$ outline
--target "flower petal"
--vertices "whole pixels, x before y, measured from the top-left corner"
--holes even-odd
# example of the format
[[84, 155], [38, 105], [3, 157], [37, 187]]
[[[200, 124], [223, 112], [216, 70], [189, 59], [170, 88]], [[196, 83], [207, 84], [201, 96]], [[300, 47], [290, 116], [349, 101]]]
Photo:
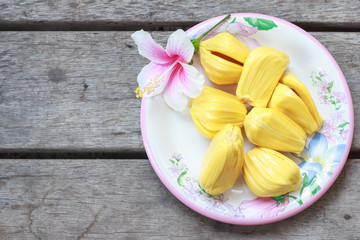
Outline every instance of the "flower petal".
[[[309, 175], [308, 173], [308, 179], [307, 183], [309, 183], [312, 179], [313, 181], [313, 179], [316, 175], [321, 174], [321, 169], [320, 171], [320, 172], [319, 172], [312, 170], [308, 170]], [[321, 167], [321, 165], [319, 164], [317, 165], [320, 165], [320, 169]]]
[[248, 37], [253, 34], [257, 32], [257, 27], [249, 27], [242, 24], [238, 22], [234, 22], [229, 24], [226, 29], [229, 33], [234, 34], [238, 34], [242, 36]]
[[178, 29], [178, 30], [172, 33], [169, 37], [166, 49], [167, 54], [170, 56], [177, 56], [182, 58], [180, 61], [188, 63], [189, 62], [190, 62], [193, 56], [194, 52], [194, 47], [190, 40], [186, 35], [184, 31], [180, 29]]
[[142, 30], [138, 31], [137, 31], [130, 36], [134, 40], [138, 47], [139, 54], [156, 63], [161, 64], [166, 64], [174, 60], [172, 59], [174, 58], [169, 57], [164, 48], [157, 44], [155, 42], [149, 33]]
[[279, 212], [283, 212], [288, 204], [289, 202], [289, 197], [285, 197], [284, 199], [284, 203], [280, 203], [278, 206], [271, 208], [262, 215], [263, 219], [264, 218], [274, 217], [277, 216]]
[[150, 62], [150, 63], [143, 67], [143, 68], [139, 74], [138, 73], [137, 81], [139, 85], [140, 90], [142, 90], [144, 95], [142, 96], [147, 97], [149, 97], [157, 95], [161, 93], [164, 89], [168, 82], [170, 74], [171, 74], [173, 69], [171, 69], [172, 65], [168, 64], [167, 65], [163, 65], [157, 64], [153, 62]]
[[277, 207], [277, 202], [273, 199], [269, 197], [257, 197], [256, 199], [250, 200], [243, 200], [239, 207], [246, 218], [261, 218], [265, 216], [276, 216], [279, 212], [284, 210], [286, 205], [288, 204], [288, 199], [285, 198], [285, 203], [280, 203]]
[[196, 69], [196, 68], [185, 63], [180, 63], [182, 67], [183, 68], [179, 70], [179, 76], [181, 83], [182, 84], [184, 93], [188, 96], [192, 98], [194, 98], [200, 95], [204, 85], [205, 79], [202, 73]]
[[183, 88], [181, 84], [181, 82], [179, 78], [179, 72], [181, 68], [177, 68], [179, 69], [173, 71], [170, 77], [170, 79], [163, 94], [164, 99], [166, 104], [170, 107], [176, 111], [183, 111], [185, 108], [188, 102], [188, 98], [183, 92]]
[[257, 40], [252, 38], [246, 37], [240, 35], [236, 35], [236, 38], [242, 42], [248, 47], [252, 50], [253, 49], [257, 47], [261, 46], [261, 45]]
[[333, 173], [336, 167], [339, 163], [345, 150], [346, 146], [345, 144], [340, 144], [333, 147], [328, 151], [324, 153], [324, 155], [323, 159], [326, 159], [324, 169], [324, 171], [329, 173]]
[[322, 168], [321, 164], [317, 163], [308, 162], [304, 162], [299, 165], [299, 169], [300, 168], [304, 171], [308, 172], [308, 180], [307, 182], [311, 181], [315, 175], [320, 174], [322, 172]]
[[324, 135], [320, 133], [317, 132], [311, 140], [309, 144], [309, 153], [311, 158], [315, 158], [320, 155], [322, 155], [328, 151], [328, 146], [327, 141]]
[[338, 164], [341, 160], [343, 154], [345, 150], [346, 146], [345, 144], [340, 144], [333, 147], [327, 152], [326, 152], [325, 156], [328, 160], [332, 162], [337, 162]]

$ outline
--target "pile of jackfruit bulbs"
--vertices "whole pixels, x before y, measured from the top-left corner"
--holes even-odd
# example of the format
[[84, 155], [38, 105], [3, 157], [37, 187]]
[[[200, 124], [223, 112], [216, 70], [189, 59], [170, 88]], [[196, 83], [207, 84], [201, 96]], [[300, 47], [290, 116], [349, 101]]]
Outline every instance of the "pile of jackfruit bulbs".
[[[323, 121], [308, 90], [294, 74], [286, 71], [289, 61], [288, 55], [274, 48], [263, 46], [251, 50], [239, 40], [229, 33], [224, 32], [200, 43], [199, 52], [201, 64], [206, 74], [211, 81], [217, 84], [237, 84], [236, 96], [212, 87], [205, 86], [200, 95], [190, 101], [189, 110], [196, 129], [203, 135], [212, 140], [204, 156], [199, 179], [200, 185], [206, 192], [212, 195], [221, 194], [232, 187], [242, 171], [246, 184], [255, 195], [262, 197], [274, 197], [301, 189], [302, 179], [297, 164], [280, 152], [300, 153], [303, 149], [308, 135], [320, 130]], [[244, 142], [241, 130], [243, 126], [247, 139], [257, 147], [244, 154]], [[253, 108], [248, 112], [245, 104]]]

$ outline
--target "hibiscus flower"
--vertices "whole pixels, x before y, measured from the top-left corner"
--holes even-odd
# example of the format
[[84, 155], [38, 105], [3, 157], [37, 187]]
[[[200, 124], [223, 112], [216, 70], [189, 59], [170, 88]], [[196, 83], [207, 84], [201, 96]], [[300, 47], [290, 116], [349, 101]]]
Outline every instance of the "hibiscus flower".
[[188, 101], [188, 97], [195, 98], [200, 94], [204, 84], [205, 78], [196, 68], [188, 64], [192, 59], [194, 52], [194, 47], [189, 38], [186, 36], [184, 31], [179, 29], [170, 35], [166, 49], [155, 43], [150, 34], [142, 30], [135, 32], [131, 36], [137, 45], [139, 54], [152, 61], [142, 69], [137, 78], [140, 94], [144, 97], [151, 97], [162, 93], [166, 104], [173, 109], [177, 111], [181, 111], [185, 109]]
[[186, 35], [184, 31], [180, 29], [172, 33], [169, 38], [167, 44], [166, 49], [155, 43], [150, 34], [142, 30], [136, 32], [131, 35], [138, 47], [139, 54], [152, 61], [142, 69], [137, 78], [139, 88], [135, 91], [138, 97], [150, 97], [158, 95], [162, 93], [165, 102], [168, 106], [177, 111], [183, 111], [188, 103], [189, 97], [194, 98], [201, 94], [205, 80], [204, 76], [194, 67], [189, 64], [192, 60], [194, 53], [198, 50], [200, 41], [209, 33], [219, 25], [232, 16], [229, 14], [198, 38], [190, 40]]

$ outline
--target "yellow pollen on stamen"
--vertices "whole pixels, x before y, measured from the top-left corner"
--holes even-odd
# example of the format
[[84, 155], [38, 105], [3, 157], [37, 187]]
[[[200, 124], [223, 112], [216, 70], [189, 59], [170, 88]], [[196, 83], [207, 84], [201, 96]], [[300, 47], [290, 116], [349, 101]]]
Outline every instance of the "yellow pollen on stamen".
[[172, 68], [179, 62], [179, 59], [178, 59], [174, 61], [174, 63], [170, 66], [169, 66], [167, 70], [163, 72], [160, 76], [158, 75], [151, 79], [145, 86], [143, 91], [147, 94], [149, 94], [155, 91], [156, 88], [160, 86], [160, 82], [162, 78], [167, 75]]
[[136, 94], [136, 98], [140, 98], [138, 97], [142, 98], [143, 97], [143, 93], [145, 93], [141, 90], [139, 89], [141, 88], [137, 88], [135, 92]]
[[152, 93], [160, 84], [160, 81], [162, 76], [158, 77], [156, 77], [152, 79], [148, 82], [144, 88], [144, 92], [146, 92], [148, 94]]

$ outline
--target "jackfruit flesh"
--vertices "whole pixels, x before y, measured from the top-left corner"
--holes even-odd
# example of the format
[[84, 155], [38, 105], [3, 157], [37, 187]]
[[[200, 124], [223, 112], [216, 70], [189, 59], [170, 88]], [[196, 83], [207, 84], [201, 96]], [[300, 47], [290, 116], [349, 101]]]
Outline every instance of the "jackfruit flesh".
[[266, 108], [262, 108], [254, 107], [250, 112], [245, 118], [244, 125], [245, 132], [248, 139], [251, 143], [264, 147], [270, 148], [281, 151], [288, 152], [300, 153], [303, 149], [305, 145], [306, 139], [306, 134], [302, 128], [292, 120], [288, 117], [282, 113], [272, 109]]
[[301, 98], [291, 89], [287, 86], [281, 83], [279, 83], [275, 89], [273, 94], [268, 104], [268, 108], [278, 111], [284, 114], [295, 122], [309, 135], [318, 130], [318, 125], [311, 114], [309, 110]]
[[236, 126], [232, 126], [231, 124], [226, 124], [222, 130], [218, 132], [212, 140], [204, 156], [201, 168], [200, 178], [199, 179], [201, 187], [208, 193], [212, 195], [220, 194], [231, 188], [239, 176], [242, 169], [244, 158], [244, 146], [243, 139], [240, 128]]
[[289, 63], [289, 59], [288, 55], [276, 49], [269, 47], [257, 47], [251, 51], [244, 64], [244, 68], [237, 86], [236, 95], [243, 103], [258, 107], [266, 107], [267, 104], [282, 74]]
[[281, 77], [280, 82], [281, 83], [287, 86], [295, 92], [302, 100], [307, 107], [311, 114], [317, 124], [317, 127], [315, 131], [316, 131], [320, 130], [323, 124], [323, 120], [319, 113], [313, 100], [308, 90], [305, 86], [293, 73], [289, 72], [287, 72]]
[[248, 186], [255, 195], [262, 197], [274, 197], [293, 191], [299, 190], [302, 185], [302, 180], [298, 166], [290, 159], [282, 154], [272, 149], [261, 147], [256, 147], [246, 153], [243, 170], [244, 178]]
[[227, 32], [223, 32], [210, 39], [200, 42], [199, 49], [200, 60], [203, 68], [206, 74], [210, 80], [217, 84], [233, 84], [238, 82], [242, 71], [244, 62], [246, 58], [250, 52], [250, 50], [247, 46], [237, 39], [231, 34]]
[[228, 93], [208, 86], [204, 86], [203, 90], [199, 96], [191, 100], [189, 109], [195, 126], [200, 133], [206, 137], [211, 138], [227, 124], [232, 124], [233, 126], [242, 127], [247, 111], [246, 106], [242, 103], [233, 95]]

